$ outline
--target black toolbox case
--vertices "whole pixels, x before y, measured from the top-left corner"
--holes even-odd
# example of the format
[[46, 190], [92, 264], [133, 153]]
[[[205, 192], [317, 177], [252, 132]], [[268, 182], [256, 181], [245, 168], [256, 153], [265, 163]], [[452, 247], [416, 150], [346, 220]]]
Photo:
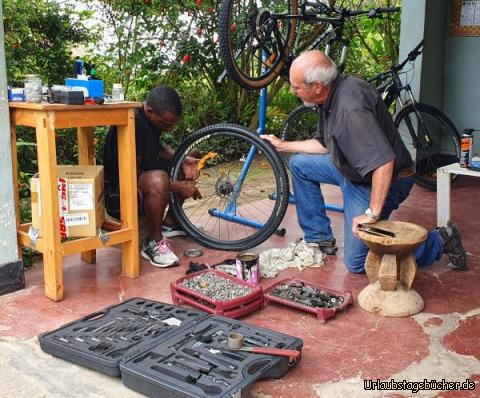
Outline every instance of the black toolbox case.
[[53, 331], [41, 334], [38, 339], [42, 350], [53, 355], [112, 376], [120, 377], [119, 362], [138, 352], [142, 352], [179, 329], [187, 327], [189, 323], [205, 318], [207, 314], [198, 310], [180, 307], [141, 298], [134, 298], [119, 304], [108, 307], [65, 325]]
[[301, 339], [225, 317], [212, 315], [196, 310], [139, 298], [135, 298], [92, 314], [63, 326], [57, 330], [39, 335], [41, 350], [56, 356], [112, 376], [121, 376], [124, 384], [130, 388], [151, 397], [165, 398], [196, 397], [248, 397], [248, 390], [258, 380], [269, 378], [280, 378], [299, 361], [300, 357], [293, 361], [286, 357], [231, 350], [227, 348], [227, 336], [233, 332], [243, 334], [245, 346], [264, 346], [301, 350], [303, 343]]

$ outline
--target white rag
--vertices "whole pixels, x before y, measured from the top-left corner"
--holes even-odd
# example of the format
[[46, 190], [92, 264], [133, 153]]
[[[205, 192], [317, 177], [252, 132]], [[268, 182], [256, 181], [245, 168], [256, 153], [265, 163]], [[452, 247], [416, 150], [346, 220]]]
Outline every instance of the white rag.
[[261, 275], [266, 278], [275, 277], [280, 271], [290, 267], [296, 267], [301, 271], [307, 267], [319, 267], [324, 265], [324, 260], [325, 254], [321, 252], [317, 245], [310, 245], [301, 239], [289, 243], [286, 248], [277, 248], [268, 250], [260, 253], [259, 260]]

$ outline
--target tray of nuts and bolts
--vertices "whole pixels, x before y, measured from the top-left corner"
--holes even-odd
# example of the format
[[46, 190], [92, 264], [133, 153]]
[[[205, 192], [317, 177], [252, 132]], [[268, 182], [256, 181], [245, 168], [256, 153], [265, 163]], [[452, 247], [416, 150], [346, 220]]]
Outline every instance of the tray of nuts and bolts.
[[[280, 378], [300, 360], [303, 341], [298, 338], [236, 320], [215, 315], [211, 315], [197, 323], [162, 341], [148, 351], [129, 358], [120, 364], [123, 382], [127, 387], [151, 397], [171, 398], [218, 397], [248, 397], [249, 390], [256, 381], [267, 378]], [[242, 348], [232, 349], [230, 343], [232, 337], [242, 336]], [[286, 355], [277, 354], [273, 355], [263, 354], [267, 349], [290, 353]], [[246, 351], [242, 349], [263, 351], [262, 353]], [[289, 354], [295, 352], [295, 357]]]
[[180, 303], [186, 303], [192, 306], [213, 314], [226, 316], [232, 318], [237, 318], [262, 308], [264, 304], [263, 290], [261, 286], [255, 286], [223, 272], [213, 269], [208, 269], [185, 276], [170, 284], [173, 303], [177, 305]]
[[119, 304], [106, 308], [69, 323], [53, 331], [44, 333], [38, 337], [42, 350], [53, 355], [93, 369], [112, 376], [120, 376], [119, 363], [133, 353], [145, 350], [149, 346], [185, 327], [190, 323], [198, 321], [208, 316], [204, 312], [140, 298], [134, 298]]
[[345, 309], [349, 304], [353, 304], [352, 292], [341, 292], [295, 278], [288, 278], [277, 282], [265, 289], [265, 298], [267, 302], [273, 302], [316, 314], [318, 318], [321, 322], [325, 322], [329, 318], [334, 317], [337, 311]]

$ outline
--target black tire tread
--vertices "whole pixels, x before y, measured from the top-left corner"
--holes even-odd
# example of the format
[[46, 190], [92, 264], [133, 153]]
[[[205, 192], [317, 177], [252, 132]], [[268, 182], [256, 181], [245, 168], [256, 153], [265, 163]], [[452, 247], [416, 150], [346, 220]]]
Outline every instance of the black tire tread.
[[[230, 28], [231, 24], [229, 16], [232, 3], [236, 0], [223, 0], [221, 4], [219, 22], [219, 32], [220, 41], [219, 49], [220, 55], [223, 61], [228, 75], [239, 85], [243, 88], [249, 90], [257, 90], [265, 87], [280, 75], [285, 64], [285, 59], [283, 57], [274, 68], [267, 71], [259, 78], [251, 79], [244, 75], [238, 68], [234, 59], [234, 52], [231, 48], [230, 37]], [[284, 56], [288, 55], [289, 51], [288, 47], [292, 48], [296, 37], [298, 26], [298, 20], [292, 19], [292, 25], [287, 42], [287, 48], [284, 48]], [[292, 15], [295, 8], [298, 13], [298, 0], [287, 0], [290, 5]]]
[[[447, 126], [450, 134], [454, 139], [458, 158], [460, 154], [460, 136], [458, 131], [452, 121], [440, 110], [430, 105], [422, 103], [416, 103], [415, 106], [411, 103], [406, 105], [396, 114], [394, 122], [397, 128], [400, 124], [401, 120], [409, 113], [413, 112], [416, 107], [421, 112], [427, 113], [431, 116], [438, 119]], [[426, 179], [421, 176], [416, 175], [414, 177], [416, 184], [430, 190], [436, 191], [436, 182], [432, 184], [431, 180]], [[456, 178], [456, 176], [452, 176], [452, 183]]]
[[279, 200], [279, 205], [274, 216], [270, 218], [268, 224], [256, 233], [244, 239], [232, 242], [213, 239], [202, 234], [185, 219], [181, 207], [175, 196], [172, 192], [170, 204], [177, 219], [182, 227], [193, 240], [207, 247], [223, 250], [234, 251], [242, 251], [257, 246], [266, 240], [275, 232], [282, 221], [288, 206], [289, 187], [288, 176], [284, 165], [278, 153], [270, 143], [262, 139], [255, 133], [242, 126], [233, 124], [222, 123], [205, 127], [192, 134], [183, 141], [177, 150], [173, 159], [170, 171], [170, 179], [173, 181], [175, 177], [175, 173], [185, 153], [189, 151], [193, 143], [207, 135], [227, 131], [233, 135], [249, 137], [272, 161], [272, 167], [278, 179], [283, 186]]

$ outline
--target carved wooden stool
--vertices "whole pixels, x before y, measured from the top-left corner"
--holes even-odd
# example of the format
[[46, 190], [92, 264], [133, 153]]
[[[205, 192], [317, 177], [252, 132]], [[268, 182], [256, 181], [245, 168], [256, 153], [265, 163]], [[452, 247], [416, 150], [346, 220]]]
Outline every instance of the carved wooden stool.
[[377, 222], [371, 226], [394, 232], [395, 237], [378, 236], [362, 231], [358, 232], [359, 237], [370, 249], [366, 259], [365, 268], [370, 284], [361, 291], [358, 298], [359, 305], [365, 310], [387, 316], [409, 316], [422, 311], [424, 304], [422, 297], [415, 291], [410, 288], [415, 277], [417, 266], [412, 251], [421, 245], [427, 238], [427, 230], [417, 225], [405, 222], [384, 220]]

